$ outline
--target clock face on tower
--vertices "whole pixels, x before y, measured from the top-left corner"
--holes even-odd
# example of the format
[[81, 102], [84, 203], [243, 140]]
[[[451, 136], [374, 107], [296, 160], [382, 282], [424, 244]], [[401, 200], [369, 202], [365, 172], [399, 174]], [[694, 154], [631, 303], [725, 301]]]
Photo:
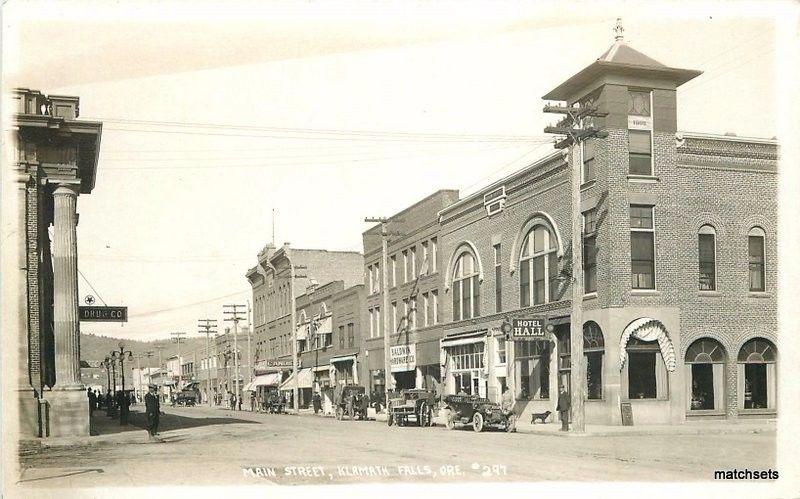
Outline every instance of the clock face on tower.
[[628, 114], [636, 116], [650, 116], [650, 92], [644, 91], [628, 91]]

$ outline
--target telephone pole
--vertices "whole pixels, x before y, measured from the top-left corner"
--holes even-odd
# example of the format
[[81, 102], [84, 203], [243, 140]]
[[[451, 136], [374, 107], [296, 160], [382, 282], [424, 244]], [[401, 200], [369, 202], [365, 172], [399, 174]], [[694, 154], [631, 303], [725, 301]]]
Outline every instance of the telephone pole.
[[162, 352], [165, 347], [161, 344], [158, 344], [153, 347], [157, 350], [158, 355], [158, 359], [159, 365], [158, 363], [159, 379], [160, 383], [159, 384], [159, 398], [161, 397], [162, 393], [161, 393], [163, 385], [163, 373], [162, 368], [163, 370]]
[[238, 322], [245, 319], [242, 315], [245, 311], [240, 309], [245, 309], [245, 305], [232, 304], [230, 305], [223, 305], [223, 313], [226, 314], [224, 321], [229, 321], [234, 323], [234, 332], [233, 336], [234, 340], [234, 377], [235, 395], [238, 402], [237, 406], [241, 406], [241, 395], [239, 390], [240, 386], [239, 375], [239, 363], [238, 336]]
[[205, 333], [206, 337], [206, 384], [207, 388], [206, 397], [210, 408], [212, 406], [211, 395], [212, 388], [211, 385], [211, 361], [209, 343], [211, 333], [216, 336], [217, 332], [217, 319], [198, 319], [198, 329], [201, 334]]
[[293, 373], [292, 377], [294, 381], [293, 394], [293, 407], [295, 414], [299, 414], [299, 384], [297, 340], [296, 313], [296, 299], [295, 295], [294, 282], [296, 278], [307, 278], [307, 275], [297, 275], [296, 270], [300, 269], [307, 270], [307, 265], [296, 265], [289, 254], [289, 248], [287, 247], [285, 253], [286, 258], [289, 262], [289, 269], [290, 273], [289, 280], [290, 287], [289, 291], [290, 297], [291, 326], [292, 348], [292, 357]]
[[556, 126], [547, 126], [544, 132], [564, 136], [554, 144], [556, 149], [568, 149], [567, 157], [571, 175], [571, 201], [572, 247], [571, 278], [572, 290], [570, 328], [570, 384], [573, 431], [580, 433], [585, 432], [586, 364], [583, 353], [583, 318], [582, 303], [584, 291], [583, 272], [583, 233], [582, 214], [580, 210], [580, 191], [582, 172], [581, 143], [590, 138], [605, 138], [609, 134], [593, 126], [591, 117], [604, 117], [607, 113], [600, 113], [592, 103], [584, 103], [576, 105], [546, 105], [543, 112], [559, 114], [563, 116]]
[[249, 375], [248, 378], [248, 382], [253, 382], [253, 368], [252, 361], [251, 340], [251, 336], [253, 332], [252, 315], [252, 310], [250, 305], [250, 301], [248, 298], [247, 302], [247, 322], [248, 326], [247, 331], [247, 347], [248, 361], [247, 366]]
[[[391, 343], [390, 334], [389, 309], [388, 280], [388, 274], [387, 270], [388, 262], [388, 237], [391, 235], [401, 235], [398, 233], [389, 233], [388, 228], [389, 218], [385, 217], [368, 217], [363, 220], [367, 223], [381, 223], [381, 246], [382, 250], [381, 261], [381, 289], [382, 303], [381, 305], [383, 322], [384, 346], [384, 367], [385, 407], [388, 407], [390, 390], [394, 388], [394, 379], [391, 374], [391, 370], [390, 347]], [[396, 222], [400, 220], [392, 219]], [[382, 327], [379, 323], [378, 328]]]
[[180, 390], [182, 382], [182, 376], [181, 353], [180, 346], [185, 340], [184, 336], [186, 336], [186, 332], [170, 332], [172, 342], [177, 344], [178, 370], [178, 383], [175, 388]]

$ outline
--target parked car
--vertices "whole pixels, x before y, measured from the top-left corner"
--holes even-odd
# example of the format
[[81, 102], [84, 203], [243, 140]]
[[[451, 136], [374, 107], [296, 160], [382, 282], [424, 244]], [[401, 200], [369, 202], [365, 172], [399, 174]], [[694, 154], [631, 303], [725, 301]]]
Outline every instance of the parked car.
[[481, 432], [484, 428], [491, 427], [510, 432], [515, 431], [515, 416], [507, 417], [499, 405], [487, 399], [473, 395], [450, 395], [443, 398], [447, 408], [446, 427], [451, 430], [458, 425], [471, 425], [475, 432]]
[[198, 383], [189, 383], [180, 391], [176, 394], [175, 399], [175, 404], [182, 406], [194, 406], [197, 404], [199, 397]]
[[399, 397], [390, 398], [389, 402], [387, 424], [391, 426], [396, 423], [399, 426], [406, 426], [412, 422], [421, 427], [433, 426], [433, 412], [436, 402], [436, 396], [434, 390], [418, 389], [404, 389], [399, 392]]

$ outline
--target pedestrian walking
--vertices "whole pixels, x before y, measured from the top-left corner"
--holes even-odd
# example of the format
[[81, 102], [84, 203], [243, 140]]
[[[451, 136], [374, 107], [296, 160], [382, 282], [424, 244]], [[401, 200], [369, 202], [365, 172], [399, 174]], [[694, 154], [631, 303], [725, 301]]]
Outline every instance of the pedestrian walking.
[[250, 409], [251, 413], [256, 411], [256, 396], [255, 392], [250, 392]]
[[157, 440], [156, 436], [158, 432], [159, 419], [160, 413], [160, 403], [156, 394], [157, 386], [151, 385], [148, 392], [145, 396], [145, 402], [148, 427], [148, 432], [150, 440]]
[[566, 386], [561, 385], [556, 408], [559, 413], [562, 425], [559, 431], [569, 431], [569, 416], [571, 405], [570, 397], [566, 390]]
[[312, 398], [312, 402], [315, 414], [318, 414], [321, 409], [321, 398], [319, 392], [315, 392]]
[[91, 417], [94, 411], [97, 407], [97, 398], [95, 392], [90, 389], [88, 389], [87, 394], [89, 404], [90, 416]]

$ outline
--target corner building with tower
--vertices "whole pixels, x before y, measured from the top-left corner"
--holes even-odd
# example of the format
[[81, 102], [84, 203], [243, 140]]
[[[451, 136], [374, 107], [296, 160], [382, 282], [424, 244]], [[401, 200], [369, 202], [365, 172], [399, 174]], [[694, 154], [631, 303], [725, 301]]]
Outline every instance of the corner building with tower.
[[[583, 325], [585, 417], [588, 424], [621, 425], [621, 406], [629, 404], [636, 424], [663, 424], [703, 418], [726, 419], [777, 416], [777, 141], [677, 132], [677, 88], [702, 73], [665, 66], [630, 47], [620, 36], [612, 47], [593, 63], [549, 92], [543, 99], [596, 108], [603, 117], [592, 117], [593, 125], [607, 132], [606, 138], [591, 138], [580, 144], [580, 210], [583, 222]], [[570, 332], [572, 265], [570, 167], [564, 154], [557, 151], [439, 211], [440, 293], [440, 374], [444, 392], [477, 394], [498, 401], [505, 386], [515, 395], [517, 413], [526, 422], [532, 413], [555, 412], [560, 385], [570, 386]], [[505, 320], [543, 318], [548, 328], [540, 341], [508, 340], [500, 328]]]

